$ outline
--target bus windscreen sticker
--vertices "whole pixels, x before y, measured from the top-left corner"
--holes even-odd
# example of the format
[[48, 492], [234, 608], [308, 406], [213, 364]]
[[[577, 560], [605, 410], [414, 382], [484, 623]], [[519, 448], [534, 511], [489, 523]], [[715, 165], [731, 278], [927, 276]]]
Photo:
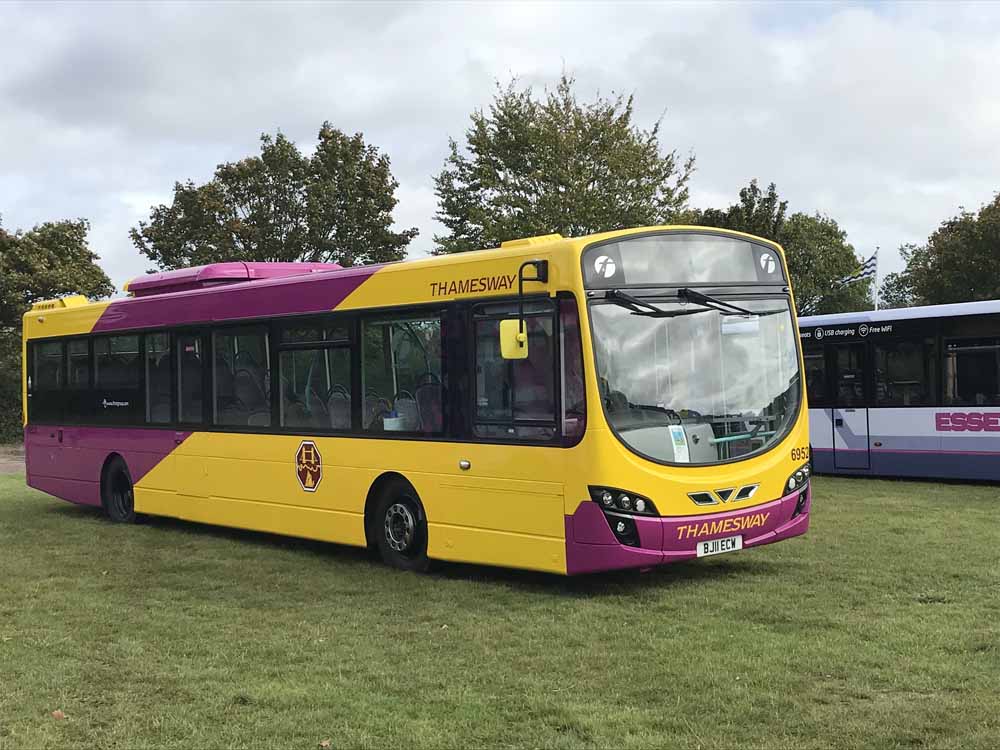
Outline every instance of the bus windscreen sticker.
[[296, 469], [298, 481], [305, 492], [315, 492], [322, 478], [322, 460], [316, 444], [311, 441], [303, 441], [300, 445], [296, 454]]
[[669, 430], [672, 440], [674, 457], [674, 461], [678, 463], [686, 463], [690, 461], [689, 448], [686, 434], [683, 425], [669, 425]]

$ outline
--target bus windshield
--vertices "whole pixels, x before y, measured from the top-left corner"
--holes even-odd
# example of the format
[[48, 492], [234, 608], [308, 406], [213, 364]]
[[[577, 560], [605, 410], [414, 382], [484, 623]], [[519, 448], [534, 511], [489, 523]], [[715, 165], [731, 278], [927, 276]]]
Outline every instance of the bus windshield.
[[742, 314], [705, 302], [648, 302], [639, 307], [611, 299], [591, 305], [597, 373], [603, 404], [611, 428], [628, 447], [646, 457], [663, 463], [706, 464], [726, 462], [765, 451], [779, 441], [795, 421], [801, 401], [799, 367], [793, 322], [787, 298], [726, 300], [751, 314]]

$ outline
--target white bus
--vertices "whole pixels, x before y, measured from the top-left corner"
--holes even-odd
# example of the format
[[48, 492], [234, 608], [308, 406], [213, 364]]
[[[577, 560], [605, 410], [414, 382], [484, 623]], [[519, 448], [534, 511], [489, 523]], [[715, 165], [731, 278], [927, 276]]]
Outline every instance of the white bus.
[[814, 470], [822, 473], [1000, 480], [1000, 301], [978, 302], [805, 317], [799, 319], [805, 366]]

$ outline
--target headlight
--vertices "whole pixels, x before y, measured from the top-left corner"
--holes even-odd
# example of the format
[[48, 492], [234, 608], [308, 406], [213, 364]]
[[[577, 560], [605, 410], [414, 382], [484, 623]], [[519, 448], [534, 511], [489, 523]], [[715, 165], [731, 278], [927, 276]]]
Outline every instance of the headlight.
[[601, 506], [604, 510], [609, 511], [644, 516], [659, 516], [654, 504], [649, 498], [622, 489], [598, 486], [590, 486], [589, 490], [592, 500]]
[[794, 472], [788, 479], [785, 485], [786, 494], [790, 494], [802, 488], [808, 483], [810, 474], [809, 464], [805, 464]]

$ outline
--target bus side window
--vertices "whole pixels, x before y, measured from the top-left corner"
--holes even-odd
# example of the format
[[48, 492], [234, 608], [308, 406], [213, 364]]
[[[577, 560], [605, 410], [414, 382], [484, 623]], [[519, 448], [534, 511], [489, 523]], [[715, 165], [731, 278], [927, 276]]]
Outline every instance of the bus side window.
[[269, 363], [269, 344], [266, 330], [259, 327], [243, 327], [219, 331], [213, 333], [214, 412], [214, 424], [247, 427], [268, 427], [271, 420]]
[[439, 313], [429, 317], [424, 315], [389, 318], [374, 318], [363, 321], [361, 338], [362, 356], [362, 429], [369, 432], [439, 434], [443, 428], [444, 386], [442, 380], [442, 321]]
[[827, 371], [825, 359], [825, 352], [823, 347], [805, 349], [803, 353], [805, 368], [806, 384], [809, 407], [813, 408], [825, 406], [828, 402], [827, 395]]
[[875, 344], [875, 406], [904, 406], [933, 404], [936, 399], [935, 347], [933, 339], [917, 339], [880, 342]]
[[63, 342], [59, 341], [33, 343], [33, 378], [29, 381], [31, 385], [29, 394], [30, 402], [30, 419], [53, 423], [62, 420], [63, 390], [65, 383], [65, 362]]
[[172, 420], [171, 408], [172, 396], [171, 382], [172, 366], [170, 336], [166, 333], [146, 334], [145, 365], [146, 371], [146, 422], [153, 424], [169, 424]]
[[975, 339], [946, 339], [944, 347], [945, 352], [944, 366], [945, 403], [951, 405], [982, 406], [991, 406], [1000, 404], [1000, 338], [977, 338]]
[[179, 414], [181, 423], [198, 424], [203, 421], [203, 355], [200, 334], [178, 334], [176, 338], [178, 373]]
[[554, 317], [549, 303], [544, 303], [531, 310], [526, 306], [526, 330], [528, 337], [528, 358], [521, 360], [504, 360], [500, 354], [499, 322], [515, 312], [475, 321], [476, 373], [474, 432], [478, 437], [551, 441], [556, 434], [555, 393], [555, 343], [553, 339]]
[[350, 364], [350, 348], [342, 346], [337, 347], [287, 350], [280, 353], [281, 402], [281, 425], [285, 427], [313, 427], [319, 429], [347, 430], [351, 429]]
[[132, 334], [96, 337], [93, 341], [94, 353], [94, 421], [104, 424], [137, 424], [144, 421], [144, 394], [141, 390], [142, 375], [140, 353], [140, 336]]

